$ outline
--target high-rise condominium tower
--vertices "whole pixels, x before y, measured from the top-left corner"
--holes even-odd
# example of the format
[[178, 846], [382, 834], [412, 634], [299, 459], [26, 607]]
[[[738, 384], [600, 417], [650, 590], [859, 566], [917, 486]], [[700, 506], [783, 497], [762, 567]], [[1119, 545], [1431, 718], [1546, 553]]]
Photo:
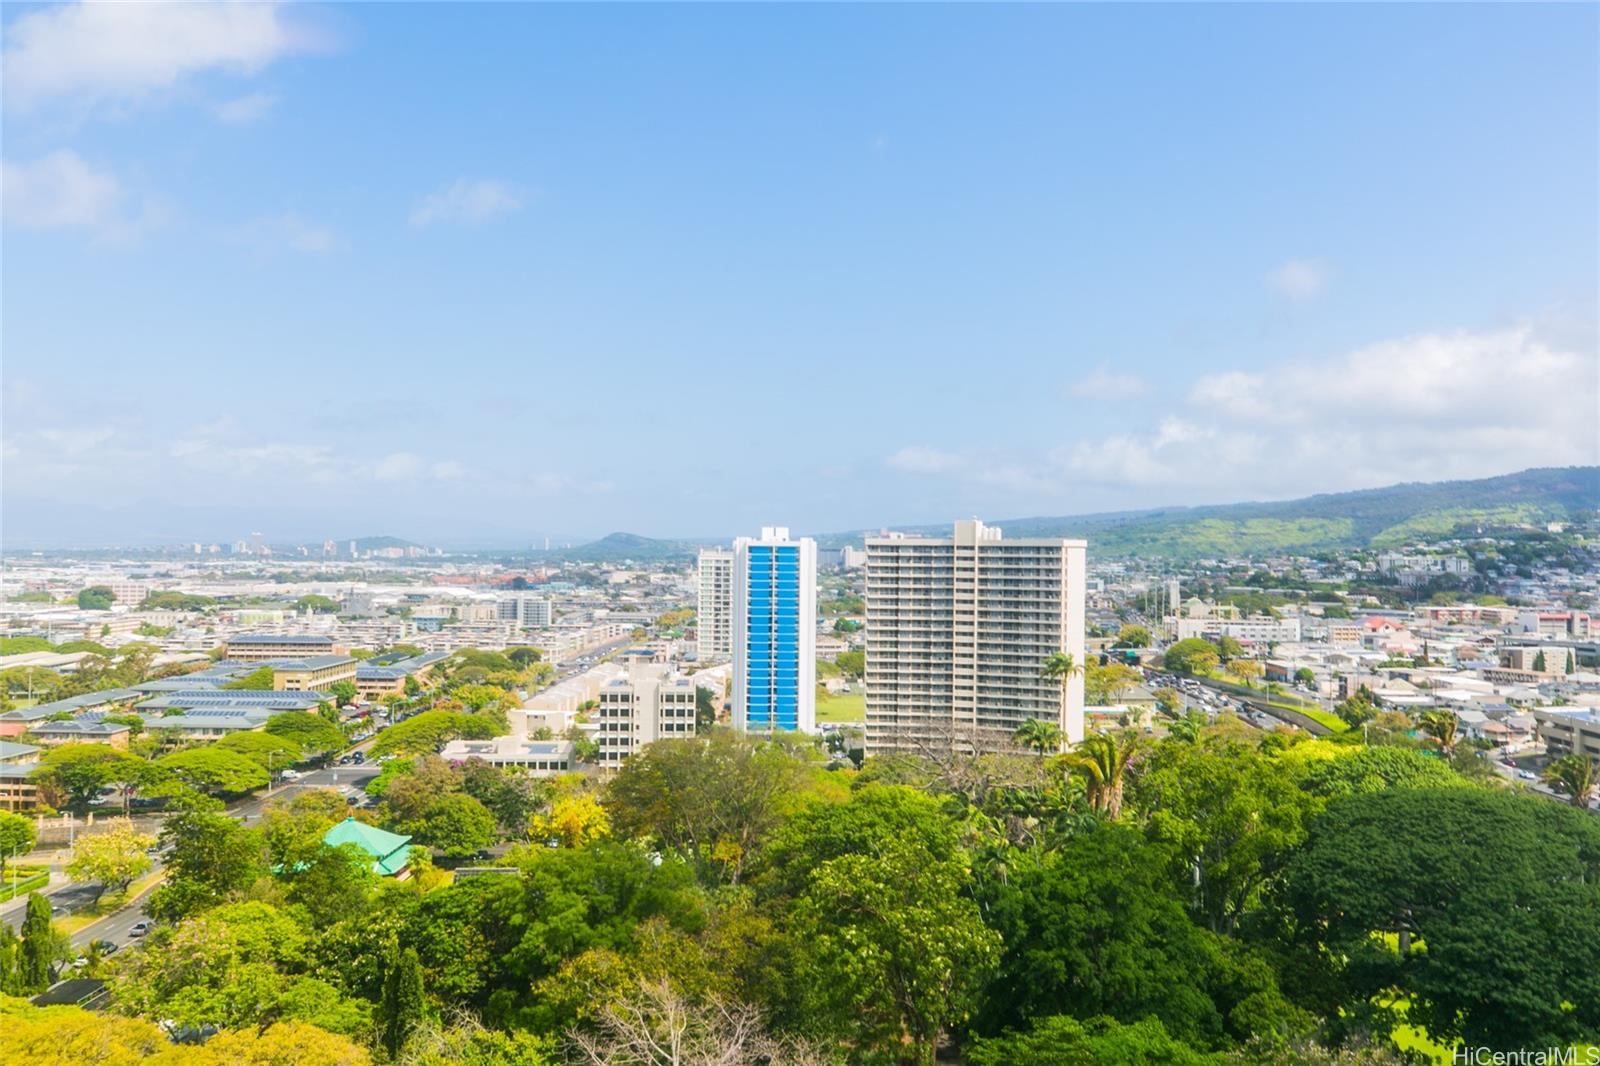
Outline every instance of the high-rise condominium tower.
[[699, 554], [697, 630], [697, 649], [700, 660], [732, 656], [734, 553], [731, 549], [703, 549]]
[[747, 731], [815, 731], [816, 546], [810, 538], [793, 539], [785, 527], [764, 527], [759, 538], [740, 538], [734, 543], [733, 592], [733, 702], [735, 725]]
[[867, 539], [866, 745], [869, 753], [951, 743], [981, 747], [999, 746], [1029, 717], [1056, 723], [1070, 744], [1083, 738], [1083, 680], [1080, 672], [1066, 682], [1040, 676], [1045, 659], [1054, 652], [1066, 652], [1081, 669], [1084, 663], [1085, 541], [1056, 539], [1002, 539], [1002, 531], [973, 520], [956, 522], [951, 539], [924, 539], [895, 535]]

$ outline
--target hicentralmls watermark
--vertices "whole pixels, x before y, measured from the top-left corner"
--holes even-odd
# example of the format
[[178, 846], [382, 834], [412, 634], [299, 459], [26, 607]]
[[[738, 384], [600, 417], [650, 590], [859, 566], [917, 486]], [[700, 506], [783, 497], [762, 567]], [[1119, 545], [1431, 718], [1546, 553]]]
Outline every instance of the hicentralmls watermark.
[[1502, 1051], [1484, 1047], [1457, 1048], [1452, 1051], [1452, 1066], [1600, 1066], [1600, 1047], [1590, 1047], [1584, 1050], [1574, 1047]]

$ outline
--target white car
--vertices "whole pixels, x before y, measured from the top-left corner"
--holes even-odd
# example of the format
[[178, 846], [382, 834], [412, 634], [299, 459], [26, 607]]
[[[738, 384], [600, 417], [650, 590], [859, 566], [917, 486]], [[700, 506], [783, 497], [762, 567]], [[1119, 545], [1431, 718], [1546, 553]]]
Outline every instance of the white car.
[[294, 770], [283, 770], [280, 775], [281, 779], [289, 781], [297, 781], [304, 775]]

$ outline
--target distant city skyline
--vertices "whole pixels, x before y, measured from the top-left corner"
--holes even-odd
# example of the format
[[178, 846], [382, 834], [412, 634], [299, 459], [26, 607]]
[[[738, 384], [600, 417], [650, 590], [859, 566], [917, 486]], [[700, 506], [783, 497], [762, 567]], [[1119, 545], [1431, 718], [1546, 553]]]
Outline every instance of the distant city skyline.
[[1596, 7], [1573, 6], [783, 7], [105, 5], [8, 6], [4, 14], [4, 285], [0, 292], [0, 531], [6, 548], [230, 541], [259, 530], [270, 543], [387, 534], [426, 544], [506, 546], [592, 539], [613, 531], [710, 540], [779, 520], [801, 533], [1261, 500], [1600, 461], [1595, 293], [1600, 286]]

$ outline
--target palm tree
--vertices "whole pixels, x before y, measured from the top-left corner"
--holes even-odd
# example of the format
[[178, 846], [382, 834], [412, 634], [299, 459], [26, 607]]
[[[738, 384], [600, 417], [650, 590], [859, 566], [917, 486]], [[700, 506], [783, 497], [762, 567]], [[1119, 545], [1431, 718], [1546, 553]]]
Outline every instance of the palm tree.
[[1063, 712], [1065, 710], [1067, 699], [1067, 687], [1072, 678], [1083, 674], [1083, 668], [1070, 653], [1058, 651], [1048, 655], [1041, 666], [1040, 677], [1057, 681], [1061, 688]]
[[1542, 775], [1544, 781], [1558, 791], [1567, 795], [1572, 805], [1584, 810], [1591, 799], [1600, 793], [1600, 760], [1591, 759], [1581, 754], [1574, 753], [1557, 758], [1546, 767]]
[[1084, 779], [1087, 795], [1092, 806], [1113, 820], [1119, 817], [1122, 803], [1123, 780], [1126, 769], [1142, 749], [1139, 734], [1127, 732], [1120, 735], [1096, 734], [1087, 738], [1073, 751], [1063, 757], [1063, 764]]
[[1195, 743], [1199, 741], [1200, 731], [1207, 723], [1205, 716], [1191, 707], [1180, 717], [1171, 723], [1168, 729], [1168, 735], [1174, 739], [1186, 743]]
[[1057, 724], [1046, 720], [1030, 718], [1024, 721], [1015, 732], [1014, 736], [1025, 748], [1035, 751], [1042, 755], [1051, 752], [1059, 752], [1062, 732]]
[[1450, 757], [1456, 744], [1459, 720], [1453, 712], [1441, 710], [1435, 710], [1422, 713], [1419, 723], [1422, 730], [1435, 739], [1445, 757]]

